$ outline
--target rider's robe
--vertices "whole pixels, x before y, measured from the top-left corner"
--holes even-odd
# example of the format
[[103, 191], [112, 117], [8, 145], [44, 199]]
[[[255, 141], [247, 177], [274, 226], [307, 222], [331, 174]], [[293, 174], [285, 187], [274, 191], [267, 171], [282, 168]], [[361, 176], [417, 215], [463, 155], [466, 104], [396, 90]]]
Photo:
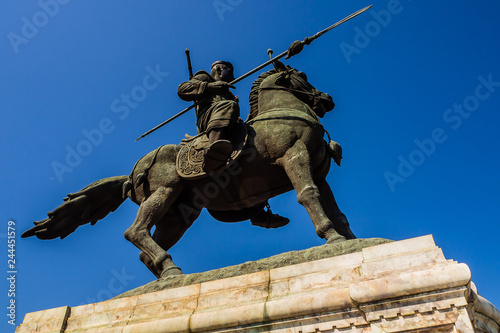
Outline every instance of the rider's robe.
[[195, 101], [196, 105], [196, 109], [198, 133], [206, 131], [209, 132], [213, 129], [230, 127], [236, 123], [240, 113], [238, 104], [234, 95], [229, 90], [227, 93], [219, 95], [208, 93], [207, 84], [216, 80], [212, 76], [204, 71], [198, 71], [191, 80], [180, 84], [178, 88], [178, 94], [181, 99], [187, 101]]

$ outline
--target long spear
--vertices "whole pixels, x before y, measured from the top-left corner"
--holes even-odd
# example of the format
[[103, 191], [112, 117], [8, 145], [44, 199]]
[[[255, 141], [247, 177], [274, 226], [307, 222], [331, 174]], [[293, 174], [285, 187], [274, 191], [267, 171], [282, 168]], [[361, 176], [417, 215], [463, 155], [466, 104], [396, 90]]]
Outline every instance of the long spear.
[[[330, 26], [320, 31], [314, 35], [306, 38], [302, 41], [297, 40], [293, 42], [287, 50], [274, 57], [253, 69], [230, 82], [229, 85], [233, 85], [237, 83], [258, 71], [272, 63], [286, 56], [286, 59], [298, 54], [302, 51], [304, 45], [309, 45], [313, 41], [321, 36], [327, 32], [364, 12], [373, 6], [370, 5], [355, 12], [346, 17]], [[136, 141], [148, 135], [179, 117], [195, 107], [195, 104], [193, 104], [161, 123], [143, 134], [134, 141]]]

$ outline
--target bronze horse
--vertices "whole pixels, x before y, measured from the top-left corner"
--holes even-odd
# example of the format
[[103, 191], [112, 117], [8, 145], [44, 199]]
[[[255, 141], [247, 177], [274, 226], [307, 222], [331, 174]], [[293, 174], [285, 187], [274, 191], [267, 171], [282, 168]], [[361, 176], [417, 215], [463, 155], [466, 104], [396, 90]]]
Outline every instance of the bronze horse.
[[[338, 207], [326, 179], [331, 164], [332, 150], [323, 138], [325, 131], [318, 118], [334, 108], [334, 104], [330, 96], [315, 89], [307, 80], [305, 74], [287, 66], [261, 74], [254, 83], [250, 95], [251, 112], [246, 124], [249, 135], [248, 143], [239, 158], [222, 173], [199, 179], [189, 180], [180, 177], [176, 169], [176, 156], [180, 149], [180, 145], [165, 145], [146, 155], [137, 162], [130, 176], [119, 176], [102, 179], [93, 183], [76, 193], [68, 194], [63, 204], [48, 214], [48, 219], [35, 222], [35, 226], [24, 233], [22, 237], [36, 236], [40, 239], [64, 238], [81, 225], [88, 223], [94, 224], [121, 205], [127, 197], [140, 206], [135, 222], [125, 231], [125, 238], [141, 250], [140, 259], [157, 277], [182, 274], [167, 252], [177, 242], [205, 208], [217, 219], [226, 222], [236, 222], [251, 218], [270, 198], [294, 189], [299, 203], [305, 206], [318, 235], [329, 243], [355, 238], [344, 215]], [[151, 231], [153, 226], [157, 226], [152, 236]]]

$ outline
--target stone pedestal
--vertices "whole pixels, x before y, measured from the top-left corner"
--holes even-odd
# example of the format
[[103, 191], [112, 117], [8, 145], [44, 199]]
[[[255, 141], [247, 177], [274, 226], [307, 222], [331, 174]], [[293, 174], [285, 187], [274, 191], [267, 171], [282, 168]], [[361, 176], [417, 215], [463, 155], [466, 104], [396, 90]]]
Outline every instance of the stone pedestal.
[[[277, 259], [278, 265], [265, 260], [239, 265], [233, 272], [244, 266], [262, 267], [255, 272], [212, 280], [219, 274], [227, 274], [227, 269], [212, 271], [210, 279], [203, 273], [165, 280], [159, 280], [112, 300], [70, 308], [64, 307], [27, 314], [15, 333], [52, 332], [132, 333], [201, 332], [286, 332], [307, 333], [330, 332], [500, 332], [500, 312], [489, 302], [477, 294], [468, 265], [446, 259], [430, 235], [411, 239], [365, 247], [356, 252], [350, 244], [364, 245], [363, 240], [349, 241], [342, 245], [325, 245], [312, 249], [284, 254], [286, 260]], [[318, 252], [322, 258], [289, 265], [297, 258], [318, 257]]]

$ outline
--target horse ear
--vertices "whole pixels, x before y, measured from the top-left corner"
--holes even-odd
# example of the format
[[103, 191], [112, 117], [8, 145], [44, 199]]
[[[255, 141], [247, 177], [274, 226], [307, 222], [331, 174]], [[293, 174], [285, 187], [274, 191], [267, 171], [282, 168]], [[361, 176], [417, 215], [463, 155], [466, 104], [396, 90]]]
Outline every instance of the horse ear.
[[277, 77], [275, 81], [276, 84], [282, 86], [283, 86], [286, 80], [288, 80], [287, 73], [288, 72], [281, 72]]
[[276, 71], [281, 72], [285, 71], [287, 69], [285, 65], [279, 60], [277, 60], [273, 62], [273, 67], [274, 67]]
[[292, 84], [290, 83], [291, 79], [291, 74], [289, 71], [285, 71], [280, 74], [276, 80], [276, 84], [281, 86], [288, 87]]

